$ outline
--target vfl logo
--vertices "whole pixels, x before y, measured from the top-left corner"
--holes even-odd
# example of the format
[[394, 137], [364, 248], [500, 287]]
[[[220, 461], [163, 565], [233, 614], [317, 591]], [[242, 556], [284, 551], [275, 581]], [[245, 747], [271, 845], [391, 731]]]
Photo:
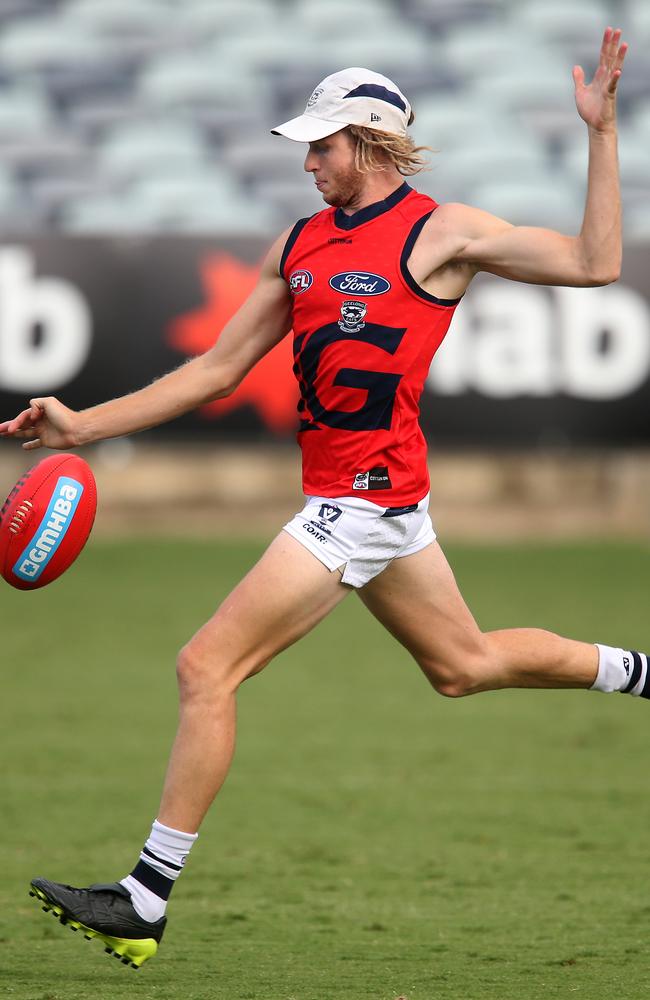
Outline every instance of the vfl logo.
[[56, 487], [46, 513], [33, 539], [21, 555], [13, 568], [14, 574], [23, 580], [32, 581], [37, 580], [55, 553], [66, 533], [73, 518], [84, 488], [82, 484], [71, 478], [62, 476], [58, 479]]
[[347, 271], [335, 275], [330, 278], [329, 283], [332, 288], [344, 294], [351, 293], [361, 296], [372, 296], [384, 294], [391, 288], [390, 282], [381, 276], [372, 273], [361, 271]]
[[341, 317], [338, 321], [338, 325], [342, 331], [349, 334], [358, 332], [366, 326], [363, 321], [367, 312], [367, 304], [361, 301], [353, 300], [345, 300], [341, 306]]
[[334, 505], [325, 504], [321, 504], [318, 516], [321, 520], [325, 521], [331, 524], [335, 523], [342, 516], [342, 509]]
[[296, 295], [304, 292], [310, 288], [313, 282], [313, 275], [306, 269], [295, 270], [290, 276], [289, 281], [290, 290]]
[[[329, 536], [333, 534], [339, 520], [343, 513], [342, 509], [332, 504], [324, 503], [320, 505], [317, 519], [309, 521], [313, 528]], [[312, 534], [320, 541], [324, 543], [326, 540], [315, 531], [312, 530]], [[307, 528], [306, 524], [302, 526]]]

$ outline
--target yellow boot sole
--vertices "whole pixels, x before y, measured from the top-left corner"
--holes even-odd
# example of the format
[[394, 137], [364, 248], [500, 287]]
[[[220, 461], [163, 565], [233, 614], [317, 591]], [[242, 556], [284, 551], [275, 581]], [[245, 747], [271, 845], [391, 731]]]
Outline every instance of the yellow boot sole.
[[106, 953], [120, 961], [124, 964], [138, 970], [143, 963], [155, 955], [159, 945], [153, 938], [135, 939], [125, 939], [111, 936], [88, 927], [73, 918], [68, 916], [62, 907], [47, 897], [45, 893], [35, 886], [31, 886], [29, 894], [40, 902], [44, 911], [52, 913], [62, 924], [67, 926], [73, 931], [82, 931], [84, 936], [87, 940], [97, 939], [104, 944]]

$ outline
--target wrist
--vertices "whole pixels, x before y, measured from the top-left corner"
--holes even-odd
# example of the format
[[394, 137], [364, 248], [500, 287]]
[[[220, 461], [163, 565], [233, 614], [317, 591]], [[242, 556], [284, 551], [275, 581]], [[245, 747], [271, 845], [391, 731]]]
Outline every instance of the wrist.
[[594, 138], [597, 142], [603, 139], [617, 139], [617, 128], [616, 121], [597, 127], [588, 125], [588, 134], [590, 139]]
[[90, 416], [91, 410], [80, 411], [76, 415], [76, 424], [73, 432], [75, 440], [75, 445], [80, 447], [94, 442], [101, 439], [101, 435], [98, 434], [93, 426], [93, 422]]

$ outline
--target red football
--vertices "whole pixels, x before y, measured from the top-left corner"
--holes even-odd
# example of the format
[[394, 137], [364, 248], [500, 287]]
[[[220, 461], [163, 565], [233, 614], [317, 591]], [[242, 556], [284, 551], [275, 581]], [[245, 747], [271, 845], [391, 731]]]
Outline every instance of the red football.
[[92, 471], [84, 460], [72, 454], [58, 454], [46, 458], [25, 473], [11, 491], [0, 511], [0, 571], [5, 580], [17, 589], [32, 590], [44, 586], [59, 577], [75, 560], [85, 545], [93, 524], [97, 502], [96, 485]]

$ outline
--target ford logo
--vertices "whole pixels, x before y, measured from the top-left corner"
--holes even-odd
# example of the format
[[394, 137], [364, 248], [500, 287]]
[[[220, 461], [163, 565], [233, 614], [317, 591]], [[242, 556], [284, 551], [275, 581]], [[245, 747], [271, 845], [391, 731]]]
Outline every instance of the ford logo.
[[373, 296], [383, 294], [391, 288], [390, 282], [381, 276], [368, 272], [358, 270], [339, 273], [330, 278], [329, 283], [332, 288], [344, 294], [353, 294], [357, 296]]

